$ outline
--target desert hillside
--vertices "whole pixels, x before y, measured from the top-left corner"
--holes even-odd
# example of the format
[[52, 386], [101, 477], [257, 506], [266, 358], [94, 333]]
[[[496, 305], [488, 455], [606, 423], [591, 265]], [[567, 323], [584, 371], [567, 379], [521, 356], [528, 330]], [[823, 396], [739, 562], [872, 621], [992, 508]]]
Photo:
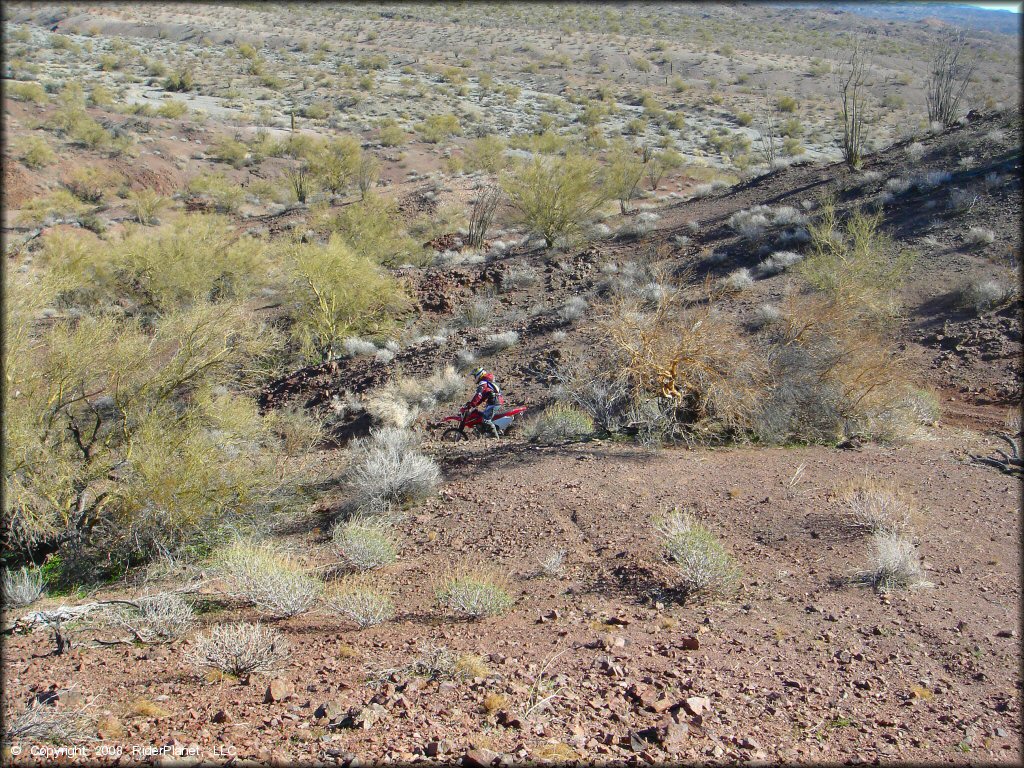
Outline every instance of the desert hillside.
[[[1021, 139], [1019, 34], [982, 10], [813, 4], [5, 4], [4, 12], [4, 266], [3, 755], [5, 764], [166, 762], [323, 764], [728, 763], [1020, 764], [1021, 756]], [[458, 421], [484, 367], [503, 392], [493, 429]]]

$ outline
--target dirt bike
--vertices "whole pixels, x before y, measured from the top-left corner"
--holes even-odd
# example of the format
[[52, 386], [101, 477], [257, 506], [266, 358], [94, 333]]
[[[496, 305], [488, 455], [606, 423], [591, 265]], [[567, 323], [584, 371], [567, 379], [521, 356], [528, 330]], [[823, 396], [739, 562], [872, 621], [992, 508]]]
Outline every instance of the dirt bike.
[[447, 416], [441, 422], [457, 422], [459, 426], [446, 428], [442, 434], [442, 440], [446, 442], [456, 442], [467, 440], [472, 432], [487, 436], [498, 436], [504, 434], [511, 426], [515, 417], [527, 411], [527, 406], [523, 406], [503, 411], [497, 410], [492, 421], [493, 427], [485, 423], [482, 412], [476, 409], [462, 409], [460, 416]]

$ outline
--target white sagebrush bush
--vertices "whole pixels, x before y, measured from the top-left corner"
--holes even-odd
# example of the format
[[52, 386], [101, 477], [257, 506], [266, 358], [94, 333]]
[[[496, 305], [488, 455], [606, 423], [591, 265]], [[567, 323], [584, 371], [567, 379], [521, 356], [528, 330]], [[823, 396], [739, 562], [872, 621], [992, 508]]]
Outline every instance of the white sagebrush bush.
[[861, 582], [869, 585], [880, 591], [889, 591], [922, 585], [922, 570], [920, 558], [911, 539], [906, 535], [899, 533], [877, 533], [872, 537], [870, 558], [868, 568], [860, 574], [859, 578]]
[[906, 147], [906, 155], [908, 160], [915, 163], [921, 160], [924, 155], [924, 146], [918, 142], [913, 142]]
[[516, 265], [509, 268], [501, 277], [501, 287], [503, 291], [507, 291], [517, 289], [527, 288], [533, 285], [537, 282], [538, 278], [536, 271], [528, 266], [522, 265]]
[[894, 177], [887, 180], [884, 186], [885, 191], [894, 196], [898, 196], [906, 193], [913, 185], [913, 181], [903, 177]]
[[216, 553], [214, 559], [215, 567], [226, 583], [228, 592], [250, 602], [262, 613], [279, 618], [293, 616], [309, 610], [316, 604], [322, 590], [322, 582], [306, 573], [300, 563], [290, 555], [271, 543], [239, 540]]
[[752, 286], [754, 281], [749, 269], [745, 268], [740, 268], [727, 275], [723, 280], [723, 284], [729, 289], [733, 291], [741, 291]]
[[393, 563], [397, 558], [397, 551], [392, 536], [392, 528], [385, 520], [357, 518], [339, 524], [335, 527], [333, 535], [333, 547], [349, 567], [362, 571], [375, 569]]
[[580, 296], [572, 296], [566, 300], [559, 311], [559, 315], [563, 321], [570, 323], [574, 323], [583, 318], [587, 311], [589, 306], [586, 300]]
[[356, 441], [353, 447], [353, 461], [348, 474], [348, 480], [353, 492], [357, 506], [362, 509], [372, 509], [375, 505], [392, 503], [397, 504], [420, 499], [431, 493], [440, 481], [440, 470], [435, 461], [419, 452], [419, 439], [409, 430], [385, 427], [371, 432], [370, 436]]
[[791, 226], [803, 224], [807, 219], [799, 210], [792, 206], [780, 206], [773, 211], [772, 216], [772, 223], [777, 226]]
[[492, 353], [501, 351], [509, 348], [519, 343], [519, 334], [515, 331], [507, 331], [501, 333], [488, 335], [485, 340], [485, 346]]
[[751, 319], [751, 326], [756, 330], [774, 325], [778, 323], [782, 320], [783, 316], [782, 312], [777, 306], [769, 304], [763, 304], [755, 310]]
[[717, 538], [697, 520], [693, 514], [686, 511], [674, 510], [663, 518], [655, 521], [655, 528], [661, 537], [666, 557], [678, 572], [680, 589], [687, 595], [723, 596], [732, 591], [738, 581], [739, 573], [731, 558]]
[[932, 170], [919, 175], [915, 177], [914, 184], [918, 189], [926, 191], [940, 186], [946, 183], [952, 178], [952, 174], [946, 171]]
[[356, 337], [350, 337], [342, 340], [342, 347], [346, 354], [353, 357], [357, 356], [374, 355], [378, 352], [378, 348], [373, 342]]
[[332, 591], [327, 601], [331, 608], [361, 629], [382, 624], [395, 616], [395, 607], [388, 588], [379, 583], [364, 576], [353, 576], [345, 579]]
[[993, 230], [979, 227], [971, 227], [968, 231], [964, 238], [967, 245], [975, 247], [991, 244], [995, 241], [995, 234]]
[[593, 418], [583, 411], [570, 405], [557, 404], [547, 408], [537, 417], [528, 423], [524, 428], [524, 435], [528, 440], [542, 442], [554, 442], [568, 440], [580, 439], [591, 435], [594, 430]]
[[138, 642], [147, 643], [161, 643], [174, 641], [186, 635], [195, 625], [197, 620], [193, 608], [179, 593], [161, 593], [137, 598], [133, 601], [138, 607], [119, 611], [116, 617], [116, 624], [130, 631]]
[[[59, 706], [48, 703], [34, 701], [27, 708], [6, 720], [4, 732], [5, 751], [10, 743], [23, 740], [34, 743], [73, 744], [89, 737], [90, 731], [95, 734], [95, 728], [88, 715], [92, 705], [85, 703], [74, 706], [65, 705], [62, 700]], [[58, 702], [67, 691], [59, 691]], [[12, 764], [17, 762], [15, 757]]]
[[246, 681], [251, 675], [275, 671], [290, 657], [289, 644], [282, 634], [275, 629], [258, 624], [239, 623], [214, 625], [208, 632], [197, 636], [187, 654], [187, 660], [196, 667], [212, 669]]
[[769, 217], [772, 212], [770, 206], [758, 205], [748, 209], [738, 211], [730, 216], [726, 224], [744, 238], [751, 239], [761, 235], [769, 226]]
[[977, 312], [984, 312], [1002, 304], [1012, 298], [1015, 289], [1006, 286], [996, 280], [990, 279], [975, 279], [967, 282], [959, 288], [957, 299], [960, 306], [972, 309]]
[[798, 263], [803, 259], [802, 255], [791, 251], [777, 251], [759, 264], [757, 268], [759, 274], [766, 276], [771, 276], [783, 272]]
[[43, 577], [41, 569], [33, 567], [24, 567], [18, 570], [5, 570], [2, 583], [2, 595], [5, 604], [11, 607], [21, 607], [29, 605], [40, 599], [43, 593]]

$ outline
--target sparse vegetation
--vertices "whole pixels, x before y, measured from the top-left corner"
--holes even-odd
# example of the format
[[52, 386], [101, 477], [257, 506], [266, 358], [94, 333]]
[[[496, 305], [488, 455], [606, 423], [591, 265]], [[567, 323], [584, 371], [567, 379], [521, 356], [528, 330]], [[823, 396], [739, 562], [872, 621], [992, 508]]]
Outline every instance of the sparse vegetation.
[[437, 600], [440, 606], [462, 616], [477, 620], [506, 613], [514, 604], [514, 600], [509, 593], [504, 578], [494, 571], [482, 568], [464, 568], [447, 575], [436, 589]]
[[197, 636], [188, 652], [189, 661], [196, 667], [212, 669], [244, 681], [253, 675], [273, 671], [281, 667], [290, 655], [289, 644], [280, 632], [260, 624], [217, 624], [207, 632]]
[[590, 415], [572, 406], [560, 404], [556, 404], [545, 409], [539, 417], [528, 423], [524, 430], [524, 434], [528, 440], [543, 442], [557, 442], [569, 440], [575, 440], [587, 437], [594, 431], [594, 423]]
[[355, 624], [358, 628], [363, 629], [386, 622], [394, 616], [395, 608], [389, 593], [377, 580], [372, 580], [365, 577], [348, 577], [333, 589], [328, 599], [329, 605], [342, 616]]
[[350, 567], [363, 571], [378, 568], [393, 563], [397, 557], [390, 527], [385, 521], [372, 519], [353, 519], [338, 525], [333, 533], [333, 546]]
[[666, 557], [673, 564], [679, 575], [678, 587], [686, 596], [725, 597], [737, 586], [739, 572], [723, 546], [707, 528], [699, 522], [693, 513], [676, 509], [664, 517], [655, 521], [655, 527], [661, 537]]
[[228, 593], [252, 603], [260, 612], [273, 617], [286, 617], [305, 612], [312, 608], [320, 597], [322, 585], [316, 578], [308, 575], [302, 565], [291, 556], [270, 543], [258, 543], [250, 541], [238, 541], [216, 553], [214, 560], [217, 570], [225, 581]]

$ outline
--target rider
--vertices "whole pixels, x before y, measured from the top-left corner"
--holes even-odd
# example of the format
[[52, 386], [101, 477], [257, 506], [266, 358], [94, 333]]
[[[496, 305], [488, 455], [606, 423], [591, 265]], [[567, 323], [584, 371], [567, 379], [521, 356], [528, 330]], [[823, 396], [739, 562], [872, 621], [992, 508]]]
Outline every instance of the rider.
[[482, 413], [485, 424], [496, 430], [492, 421], [494, 413], [497, 407], [504, 404], [504, 398], [493, 374], [488, 372], [482, 367], [477, 367], [472, 371], [477, 387], [474, 395], [462, 411], [477, 407], [482, 403], [486, 403]]

